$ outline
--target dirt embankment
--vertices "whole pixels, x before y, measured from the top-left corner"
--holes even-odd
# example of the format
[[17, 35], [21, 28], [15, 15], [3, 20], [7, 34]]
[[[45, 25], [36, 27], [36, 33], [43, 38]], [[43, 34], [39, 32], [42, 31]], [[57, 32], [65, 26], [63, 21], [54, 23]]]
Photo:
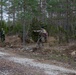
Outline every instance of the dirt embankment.
[[[12, 36], [6, 36], [6, 38], [5, 45], [2, 45], [6, 48], [6, 52], [8, 49], [8, 51], [16, 53], [21, 55], [24, 56], [31, 58], [35, 58], [39, 60], [41, 59], [42, 60], [51, 60], [49, 61], [54, 60], [59, 61], [65, 63], [67, 63], [75, 67], [76, 65], [76, 59], [75, 61], [76, 57], [76, 43], [74, 42], [66, 44], [61, 44], [63, 45], [58, 44], [56, 39], [53, 37], [49, 37], [48, 42], [49, 43], [45, 43], [43, 47], [40, 49], [35, 49], [34, 47], [35, 51], [33, 52], [30, 50], [24, 50], [23, 47], [22, 43], [19, 37], [17, 36], [19, 35], [14, 35]], [[31, 44], [27, 44], [26, 47], [30, 47], [30, 48], [36, 45], [37, 44], [33, 43]]]

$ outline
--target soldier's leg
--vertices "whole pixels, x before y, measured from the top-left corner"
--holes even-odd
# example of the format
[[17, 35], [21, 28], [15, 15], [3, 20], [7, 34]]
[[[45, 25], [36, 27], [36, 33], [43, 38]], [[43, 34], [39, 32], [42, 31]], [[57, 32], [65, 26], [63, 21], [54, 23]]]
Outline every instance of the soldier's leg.
[[1, 41], [4, 42], [5, 40], [5, 35], [2, 35], [1, 37]]

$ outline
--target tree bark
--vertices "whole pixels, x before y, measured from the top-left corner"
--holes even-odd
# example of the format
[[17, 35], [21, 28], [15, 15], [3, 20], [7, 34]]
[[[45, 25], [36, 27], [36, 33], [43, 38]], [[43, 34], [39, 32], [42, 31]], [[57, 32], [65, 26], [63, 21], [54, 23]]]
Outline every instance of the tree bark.
[[23, 7], [24, 16], [23, 20], [24, 18], [23, 23], [23, 46], [25, 46], [25, 42], [26, 36], [25, 24], [26, 24], [25, 19], [25, 14], [26, 8], [25, 10], [26, 6], [25, 4], [26, 4], [24, 0]]
[[[1, 26], [2, 28], [2, 24], [3, 16], [3, 5], [1, 4]], [[2, 1], [2, 0], [1, 1], [2, 4]]]

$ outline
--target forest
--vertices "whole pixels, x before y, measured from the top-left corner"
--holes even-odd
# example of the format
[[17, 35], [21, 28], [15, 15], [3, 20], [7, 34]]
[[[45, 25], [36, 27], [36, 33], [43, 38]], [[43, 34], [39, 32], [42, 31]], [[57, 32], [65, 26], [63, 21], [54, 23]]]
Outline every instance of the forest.
[[[76, 75], [76, 0], [0, 0], [0, 75]], [[47, 37], [47, 42], [43, 42], [42, 40], [45, 40], [41, 37], [39, 37], [39, 31], [40, 31], [42, 27], [46, 30], [48, 36]], [[4, 38], [2, 37], [1, 32], [4, 28]], [[39, 42], [39, 39], [41, 39], [41, 42]]]
[[1, 0], [0, 3], [0, 29], [1, 27], [5, 28], [7, 34], [14, 34], [18, 33], [23, 32], [23, 35], [25, 35], [25, 33], [29, 32], [31, 34], [33, 33], [29, 31], [31, 31], [35, 29], [39, 29], [41, 27], [39, 26], [44, 26], [47, 31], [48, 31], [49, 35], [49, 36], [53, 36], [59, 40], [59, 43], [64, 42], [68, 42], [76, 39], [76, 5], [75, 0]]

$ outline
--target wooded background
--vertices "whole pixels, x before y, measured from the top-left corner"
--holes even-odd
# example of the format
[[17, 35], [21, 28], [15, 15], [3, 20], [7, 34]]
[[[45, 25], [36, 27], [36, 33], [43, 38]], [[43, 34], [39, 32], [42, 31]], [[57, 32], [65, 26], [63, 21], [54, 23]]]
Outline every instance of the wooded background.
[[[45, 26], [43, 27], [48, 31], [49, 35], [49, 36], [53, 36], [60, 41], [59, 42], [59, 43], [64, 42], [69, 42], [71, 40], [75, 40], [76, 38], [76, 0], [0, 0], [0, 28], [4, 28], [7, 34], [17, 34], [21, 32], [25, 32], [23, 33], [23, 37], [25, 37], [25, 33], [27, 33], [29, 32], [30, 36], [31, 35], [34, 29], [40, 29], [41, 26]], [[3, 16], [4, 12], [6, 15], [7, 16]], [[4, 18], [7, 18], [7, 20], [4, 20]]]

